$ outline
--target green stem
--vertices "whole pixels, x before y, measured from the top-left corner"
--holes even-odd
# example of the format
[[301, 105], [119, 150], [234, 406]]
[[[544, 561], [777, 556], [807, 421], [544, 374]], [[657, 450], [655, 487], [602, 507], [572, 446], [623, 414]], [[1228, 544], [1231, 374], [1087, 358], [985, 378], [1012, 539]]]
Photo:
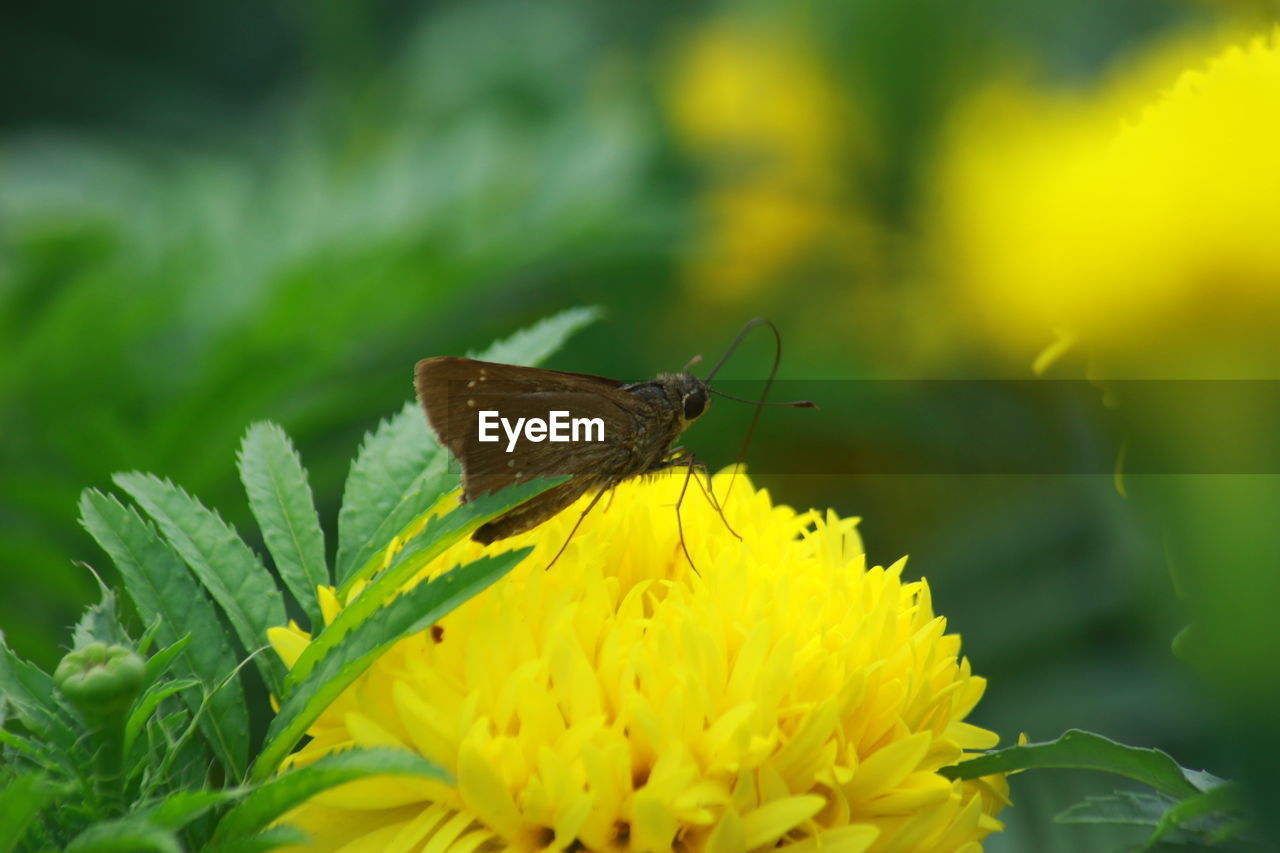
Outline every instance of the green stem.
[[124, 719], [117, 716], [105, 719], [90, 733], [97, 745], [94, 757], [94, 793], [107, 813], [113, 816], [122, 815], [126, 810], [126, 800], [124, 794], [124, 756], [123, 752], [124, 738]]

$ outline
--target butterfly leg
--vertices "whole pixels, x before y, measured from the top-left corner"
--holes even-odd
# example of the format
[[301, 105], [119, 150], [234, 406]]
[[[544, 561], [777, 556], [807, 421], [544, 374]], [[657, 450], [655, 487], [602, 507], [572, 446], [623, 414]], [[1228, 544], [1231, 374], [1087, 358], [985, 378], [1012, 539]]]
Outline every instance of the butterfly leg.
[[604, 491], [600, 489], [595, 495], [580, 515], [570, 532], [561, 546], [552, 559], [545, 568], [544, 571], [549, 570], [564, 552], [587, 515], [595, 506], [603, 495]]
[[683, 499], [690, 478], [694, 469], [699, 470], [706, 479], [705, 487], [699, 478], [695, 480], [710, 504], [718, 513], [727, 530], [741, 542], [742, 538], [728, 521], [721, 504], [715, 497], [713, 483], [708, 467], [691, 452], [682, 447], [676, 447], [667, 458], [657, 463], [644, 473], [648, 474], [678, 466], [688, 466], [689, 472], [683, 485], [677, 504], [677, 515], [679, 520], [679, 506]]
[[652, 465], [642, 473], [648, 475], [671, 468], [686, 465], [693, 457], [692, 453], [681, 446], [672, 449], [667, 457]]
[[690, 555], [685, 538], [682, 521], [681, 508], [689, 482], [692, 477], [696, 461], [690, 453], [688, 459], [688, 467], [685, 479], [675, 506], [675, 511], [681, 548], [691, 568], [695, 574], [700, 576], [700, 573]]
[[711, 506], [715, 508], [726, 528], [735, 538], [742, 542], [742, 536], [730, 525], [724, 512], [723, 505], [715, 498], [713, 481], [708, 468], [705, 463], [699, 460], [692, 460], [690, 466], [698, 469], [706, 479], [706, 486], [702, 484], [701, 480], [695, 479]]

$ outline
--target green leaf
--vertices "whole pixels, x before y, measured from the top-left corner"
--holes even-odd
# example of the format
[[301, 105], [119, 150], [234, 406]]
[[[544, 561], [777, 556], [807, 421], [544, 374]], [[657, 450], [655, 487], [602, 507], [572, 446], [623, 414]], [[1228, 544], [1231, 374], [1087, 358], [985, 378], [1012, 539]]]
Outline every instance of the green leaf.
[[1113, 794], [1102, 796], [1090, 796], [1055, 816], [1054, 822], [1066, 824], [1110, 824], [1156, 828], [1166, 812], [1177, 801], [1165, 794], [1118, 791]]
[[72, 649], [79, 649], [95, 641], [110, 645], [120, 645], [132, 647], [133, 643], [126, 633], [118, 618], [115, 593], [98, 579], [102, 599], [97, 603], [88, 607], [74, 628], [72, 638]]
[[[71, 776], [75, 774], [74, 757], [69, 757], [65, 753], [51, 749], [43, 741], [21, 736], [0, 727], [0, 744], [8, 747], [15, 753], [20, 753], [22, 758], [52, 773], [64, 773]], [[8, 757], [12, 760], [17, 757], [12, 755]]]
[[17, 776], [0, 789], [0, 853], [10, 853], [21, 841], [31, 823], [54, 798], [56, 790], [41, 774], [28, 773]]
[[168, 796], [158, 804], [145, 806], [136, 813], [140, 817], [144, 817], [150, 824], [169, 830], [179, 830], [213, 808], [244, 797], [250, 789], [237, 787], [214, 790], [203, 790], [181, 791]]
[[1091, 796], [1067, 809], [1055, 817], [1055, 822], [1067, 824], [1118, 825], [1144, 827], [1152, 830], [1141, 850], [1152, 850], [1165, 838], [1181, 843], [1204, 847], [1216, 842], [1223, 830], [1238, 828], [1239, 807], [1233, 785], [1224, 784], [1204, 792], [1199, 792], [1179, 801], [1165, 794], [1122, 791], [1106, 796]]
[[[126, 507], [114, 498], [95, 491], [85, 491], [80, 500], [81, 523], [117, 565], [131, 598], [144, 620], [160, 619], [159, 641], [176, 645], [182, 632], [193, 638], [177, 655], [178, 674], [198, 677], [209, 695], [210, 711], [202, 716], [199, 726], [230, 778], [240, 779], [247, 768], [249, 725], [243, 690], [238, 680], [214, 693], [217, 686], [238, 666], [228, 638], [212, 606], [177, 552], [135, 510]], [[183, 696], [194, 713], [204, 700], [200, 697]]]
[[402, 638], [426, 628], [507, 573], [529, 552], [525, 549], [494, 557], [488, 557], [454, 569], [440, 577], [417, 585], [384, 605], [371, 617], [345, 635], [317, 664], [307, 679], [286, 696], [268, 731], [266, 741], [251, 773], [251, 778], [259, 781], [271, 775], [324, 710], [389, 647]]
[[589, 306], [569, 309], [544, 319], [533, 325], [493, 344], [479, 354], [468, 354], [471, 358], [487, 361], [526, 366], [537, 365], [556, 352], [573, 333], [595, 321], [602, 315], [601, 308]]
[[276, 825], [255, 835], [206, 848], [206, 853], [263, 853], [289, 845], [306, 846], [312, 841], [306, 833], [291, 825]]
[[196, 790], [209, 783], [208, 754], [192, 736], [194, 727], [202, 723], [204, 711], [197, 711], [194, 717], [189, 711], [183, 710], [160, 716], [156, 714], [143, 730], [147, 741], [145, 758], [138, 758], [129, 771], [130, 782], [136, 777], [143, 776], [141, 789], [144, 797], [158, 791], [169, 790]]
[[1178, 765], [1168, 754], [1154, 749], [1133, 747], [1121, 744], [1097, 734], [1080, 730], [1069, 730], [1055, 741], [1012, 746], [996, 750], [938, 771], [948, 778], [971, 779], [990, 774], [1037, 768], [1087, 769], [1112, 773], [1141, 782], [1176, 798], [1184, 798], [1222, 784], [1223, 780], [1202, 771], [1189, 770]]
[[[282, 596], [270, 574], [251, 550], [228, 524], [181, 488], [151, 475], [136, 473], [114, 475], [113, 481], [131, 495], [156, 522], [166, 537], [225, 613], [245, 649], [251, 652], [266, 645], [267, 629], [287, 623]], [[284, 668], [274, 655], [261, 655], [254, 659], [270, 690], [279, 696]]]
[[161, 625], [162, 621], [159, 617], [152, 620], [137, 643], [137, 650], [139, 654], [146, 656], [150, 654], [150, 650], [155, 641]]
[[353, 463], [344, 489], [343, 504], [338, 520], [339, 545], [336, 561], [336, 578], [340, 584], [348, 581], [409, 522], [431, 508], [456, 483], [448, 470], [448, 456], [429, 429], [424, 415], [415, 404], [407, 404], [399, 414], [381, 423], [374, 433], [367, 435]]
[[[174, 659], [184, 651], [191, 642], [192, 635], [188, 632], [174, 642], [154, 654], [147, 659], [144, 681], [144, 687], [148, 687], [156, 682], [169, 668], [173, 663]], [[156, 623], [157, 628], [161, 624], [158, 619]]]
[[73, 715], [57, 698], [52, 678], [33, 664], [23, 661], [5, 645], [0, 645], [0, 695], [26, 728], [40, 737], [66, 749], [76, 742], [78, 725]]
[[293, 808], [319, 793], [338, 785], [370, 777], [392, 774], [416, 776], [447, 780], [447, 776], [438, 766], [416, 754], [401, 750], [377, 748], [352, 750], [325, 756], [306, 766], [291, 770], [263, 784], [227, 813], [217, 825], [212, 838], [213, 844], [258, 832]]
[[246, 489], [251, 509], [261, 528], [264, 539], [281, 577], [308, 616], [313, 630], [323, 624], [315, 588], [331, 583], [325, 559], [323, 534], [310, 486], [299, 456], [286, 433], [276, 424], [261, 422], [251, 426], [244, 436], [238, 458], [241, 479]]
[[136, 702], [126, 722], [124, 738], [124, 754], [128, 755], [139, 732], [163, 700], [183, 690], [202, 685], [198, 679], [180, 679], [159, 684], [153, 684]]
[[70, 842], [64, 849], [64, 853], [182, 853], [182, 846], [173, 831], [157, 826], [142, 818], [130, 816], [125, 818], [97, 823], [91, 826]]
[[1171, 832], [1178, 829], [1194, 829], [1197, 833], [1208, 834], [1214, 840], [1221, 840], [1246, 827], [1238, 820], [1242, 811], [1236, 786], [1228, 782], [1184, 799], [1168, 808], [1156, 826], [1144, 849], [1150, 849]]
[[[307, 647], [295, 662], [286, 679], [286, 685], [290, 688], [306, 678], [318, 659], [328, 652], [345, 634], [372, 614], [424, 565], [468, 535], [484, 523], [567, 479], [567, 477], [541, 478], [491, 494], [484, 495], [467, 504], [459, 506], [440, 516], [430, 519], [418, 534], [407, 542], [396, 555], [392, 564], [354, 600], [350, 600], [334, 619]], [[363, 579], [362, 575], [355, 575], [339, 591], [339, 598], [347, 599], [355, 581]]]

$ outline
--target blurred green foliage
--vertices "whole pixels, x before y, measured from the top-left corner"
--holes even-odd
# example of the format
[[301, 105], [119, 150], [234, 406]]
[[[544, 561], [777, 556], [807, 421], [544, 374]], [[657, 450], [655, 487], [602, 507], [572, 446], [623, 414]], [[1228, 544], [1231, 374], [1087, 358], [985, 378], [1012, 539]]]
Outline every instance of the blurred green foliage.
[[[376, 418], [411, 397], [411, 365], [421, 356], [461, 351], [561, 304], [541, 283], [600, 277], [654, 227], [641, 188], [649, 163], [634, 99], [592, 94], [593, 78], [580, 72], [598, 62], [585, 23], [566, 13], [490, 6], [441, 16], [412, 37], [367, 94], [348, 99], [325, 88], [269, 112], [249, 115], [205, 144], [118, 130], [93, 136], [34, 127], [11, 132], [0, 154], [3, 264], [0, 268], [0, 432], [3, 436], [0, 565], [25, 581], [4, 598], [3, 623], [13, 645], [49, 662], [55, 626], [68, 623], [91, 586], [69, 559], [86, 555], [67, 509], [81, 486], [101, 484], [111, 471], [137, 467], [164, 471], [220, 503], [233, 482], [225, 462], [246, 422], [272, 416], [287, 424], [316, 460], [320, 499], [332, 507], [351, 445]], [[500, 47], [487, 36], [501, 25], [519, 42]]]
[[[577, 337], [549, 366], [634, 379], [678, 368], [697, 352], [714, 357], [749, 316], [769, 315], [785, 332], [784, 377], [812, 379], [1009, 375], [977, 349], [944, 340], [924, 359], [909, 332], [936, 323], [911, 289], [922, 267], [910, 242], [939, 129], [952, 102], [990, 67], [1025, 63], [1058, 80], [1092, 76], [1115, 56], [1168, 28], [1208, 16], [1204, 6], [1149, 0], [1048, 4], [982, 0], [961, 7], [935, 0], [741, 4], [731, 14], [801, 22], [864, 125], [860, 142], [835, 164], [869, 226], [871, 253], [852, 267], [807, 262], [765, 288], [713, 300], [684, 271], [700, 237], [699, 193], [716, 180], [716, 166], [688, 152], [665, 104], [680, 46], [705, 22], [731, 13], [709, 4], [327, 2], [307, 4], [62, 4], [58, 12], [33, 5], [0, 29], [0, 64], [8, 81], [0, 101], [0, 595], [0, 626], [18, 653], [48, 667], [60, 656], [56, 643], [97, 589], [77, 560], [98, 559], [74, 517], [80, 489], [106, 486], [111, 472], [139, 468], [169, 475], [247, 530], [231, 458], [245, 425], [266, 418], [283, 424], [308, 460], [321, 517], [334, 518], [347, 462], [362, 433], [411, 397], [411, 365], [425, 355], [459, 354], [570, 305], [603, 305], [606, 318]], [[877, 563], [912, 554], [908, 571], [928, 575], [939, 607], [990, 687], [975, 719], [1010, 740], [1023, 730], [1040, 739], [1076, 726], [1169, 751], [1187, 766], [1234, 771], [1216, 712], [1167, 647], [1183, 622], [1157, 538], [1107, 477], [813, 477], [761, 476], [781, 501], [864, 516], [863, 535]], [[1049, 826], [1049, 816], [1098, 786], [1095, 779], [1033, 775], [1018, 783], [1008, 832], [989, 841], [988, 850], [1076, 851], [1115, 843], [1112, 829]], [[767, 412], [767, 433], [805, 437], [805, 454], [853, 444], [873, 454], [893, 438], [877, 423], [804, 412]], [[735, 460], [750, 413], [720, 404], [686, 442], [715, 467]], [[763, 338], [746, 343], [723, 377], [761, 379], [772, 354]], [[946, 444], [949, 424], [932, 419], [909, 431], [922, 457]], [[1078, 412], [1081, 452], [1096, 452], [1096, 425]]]

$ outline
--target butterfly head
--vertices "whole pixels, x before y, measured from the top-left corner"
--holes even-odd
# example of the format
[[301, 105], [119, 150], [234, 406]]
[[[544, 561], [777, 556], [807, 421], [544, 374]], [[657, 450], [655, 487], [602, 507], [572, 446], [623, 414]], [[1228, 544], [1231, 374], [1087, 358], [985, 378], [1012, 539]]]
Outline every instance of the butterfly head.
[[670, 381], [672, 394], [678, 400], [683, 427], [687, 426], [704, 414], [710, 404], [710, 392], [708, 384], [703, 380], [688, 373], [672, 374]]

